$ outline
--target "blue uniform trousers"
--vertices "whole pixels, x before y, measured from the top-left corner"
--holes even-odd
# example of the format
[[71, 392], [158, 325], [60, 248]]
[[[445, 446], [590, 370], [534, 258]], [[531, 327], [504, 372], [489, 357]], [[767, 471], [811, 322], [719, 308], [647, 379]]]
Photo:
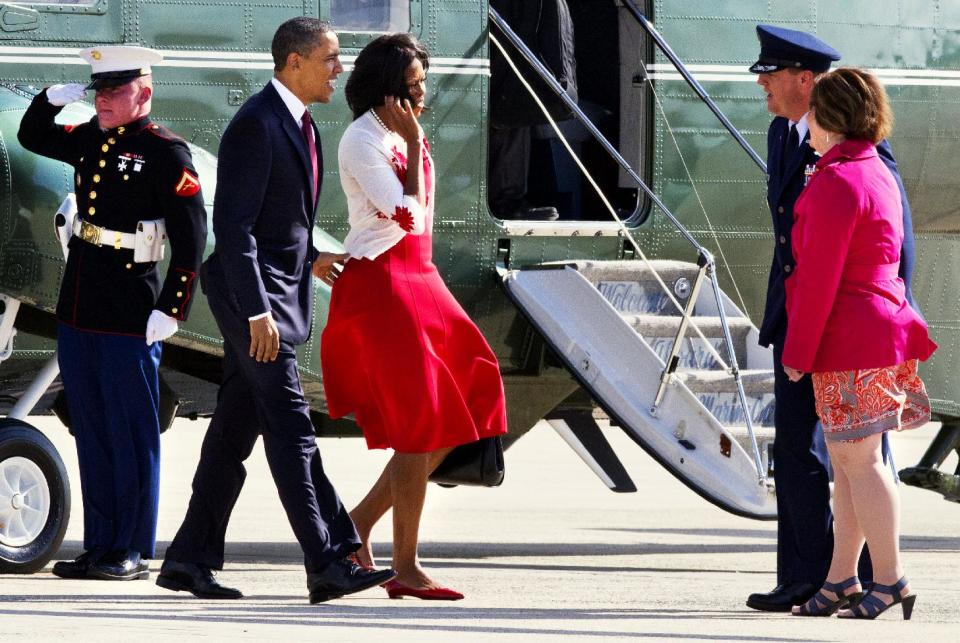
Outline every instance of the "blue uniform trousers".
[[158, 369], [161, 353], [160, 342], [147, 346], [143, 337], [81, 331], [60, 323], [58, 330], [58, 360], [77, 447], [84, 513], [84, 549], [135, 550], [146, 558], [154, 557], [159, 491], [160, 430], [158, 417], [159, 399]]
[[259, 435], [263, 436], [265, 454], [289, 522], [305, 556], [305, 565], [308, 572], [320, 571], [329, 563], [358, 549], [360, 542], [352, 521], [324, 471], [307, 402], [303, 394], [297, 369], [295, 347], [282, 340], [276, 361], [259, 363], [248, 355], [250, 339], [248, 320], [239, 318], [214, 288], [207, 291], [208, 301], [224, 337], [223, 381], [218, 393], [217, 407], [203, 442], [199, 464], [192, 485], [193, 492], [184, 521], [166, 553], [166, 559], [201, 564], [214, 569], [223, 568], [225, 534], [230, 515], [244, 483], [246, 472], [243, 463], [250, 454]]

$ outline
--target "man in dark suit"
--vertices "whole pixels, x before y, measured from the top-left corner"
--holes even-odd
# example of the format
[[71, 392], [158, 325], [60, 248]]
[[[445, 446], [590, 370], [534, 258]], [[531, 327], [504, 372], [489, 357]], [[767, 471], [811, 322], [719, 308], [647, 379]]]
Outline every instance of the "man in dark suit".
[[175, 591], [188, 591], [201, 598], [241, 598], [241, 592], [217, 584], [209, 570], [222, 569], [225, 533], [229, 517], [246, 477], [243, 462], [249, 455], [258, 435], [263, 435], [266, 456], [292, 529], [304, 552], [310, 603], [318, 603], [375, 586], [393, 577], [393, 570], [371, 571], [357, 566], [349, 555], [361, 546], [354, 525], [324, 472], [307, 403], [299, 381], [295, 349], [309, 338], [313, 305], [311, 275], [327, 276], [337, 255], [322, 254], [310, 243], [322, 170], [318, 131], [305, 105], [330, 102], [336, 77], [342, 71], [337, 37], [327, 23], [301, 16], [281, 24], [273, 38], [274, 79], [242, 106], [225, 131], [221, 141], [213, 219], [216, 249], [201, 268], [201, 280], [224, 339], [223, 381], [193, 483], [193, 493], [184, 522], [168, 550], [156, 584]]
[[[756, 26], [761, 48], [759, 60], [750, 68], [767, 94], [767, 109], [776, 116], [768, 129], [768, 203], [772, 214], [775, 244], [764, 315], [759, 334], [759, 344], [773, 347], [775, 380], [775, 415], [774, 472], [778, 505], [777, 586], [772, 592], [750, 594], [746, 605], [762, 611], [789, 611], [793, 605], [804, 603], [819, 590], [827, 575], [833, 548], [832, 514], [830, 507], [830, 465], [823, 435], [818, 425], [811, 377], [793, 383], [786, 377], [781, 360], [787, 325], [785, 283], [794, 268], [791, 240], [794, 206], [818, 157], [807, 143], [809, 133], [806, 118], [811, 93], [818, 76], [830, 69], [831, 62], [841, 59], [838, 51], [808, 33], [767, 25]], [[909, 204], [889, 143], [884, 140], [876, 148], [899, 186], [903, 208], [904, 238], [899, 272], [906, 286], [907, 300], [913, 304], [909, 285], [915, 251]], [[867, 582], [873, 578], [866, 549], [860, 563], [860, 581]], [[884, 435], [885, 459], [890, 455]]]

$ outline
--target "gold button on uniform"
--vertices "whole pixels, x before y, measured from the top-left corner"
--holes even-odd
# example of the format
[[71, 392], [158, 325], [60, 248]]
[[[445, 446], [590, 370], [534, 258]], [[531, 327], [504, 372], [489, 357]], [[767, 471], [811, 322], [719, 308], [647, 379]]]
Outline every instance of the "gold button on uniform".
[[107, 144], [103, 144], [101, 148], [102, 152], [106, 152], [109, 150], [109, 146]]
[[132, 264], [130, 263], [127, 263], [125, 266], [127, 270], [132, 269]]
[[117, 130], [118, 134], [124, 134], [125, 130], [125, 127], [121, 126], [122, 127], [118, 127]]
[[108, 140], [108, 142], [111, 146], [112, 145], [116, 143], [116, 139], [112, 137], [111, 136]]
[[97, 210], [93, 207], [88, 208], [88, 212], [90, 215], [94, 215], [96, 211]]
[[178, 291], [176, 294], [177, 297], [179, 298], [183, 296], [183, 295], [182, 291]]
[[94, 174], [96, 175], [93, 175], [92, 179], [94, 183], [99, 183], [101, 179], [101, 178], [99, 174]]
[[125, 174], [123, 177], [124, 180], [127, 181], [129, 180], [129, 175]]
[[95, 200], [97, 196], [97, 194], [94, 190], [89, 193], [89, 197], [91, 200]]
[[99, 162], [99, 167], [104, 168], [106, 164], [106, 161], [102, 159]]
[[185, 276], [181, 276], [181, 280], [182, 282], [186, 282], [187, 281], [187, 277]]
[[175, 314], [178, 312], [178, 308], [175, 307], [171, 309], [171, 312]]

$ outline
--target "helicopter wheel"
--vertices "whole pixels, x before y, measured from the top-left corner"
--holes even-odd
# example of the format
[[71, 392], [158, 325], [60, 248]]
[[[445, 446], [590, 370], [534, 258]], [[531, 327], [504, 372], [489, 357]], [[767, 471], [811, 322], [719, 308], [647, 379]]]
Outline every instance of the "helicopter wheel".
[[37, 429], [23, 421], [3, 417], [0, 421], [0, 573], [31, 573], [42, 569], [57, 552], [64, 538], [70, 515], [70, 490], [68, 476], [61, 458], [52, 443]]

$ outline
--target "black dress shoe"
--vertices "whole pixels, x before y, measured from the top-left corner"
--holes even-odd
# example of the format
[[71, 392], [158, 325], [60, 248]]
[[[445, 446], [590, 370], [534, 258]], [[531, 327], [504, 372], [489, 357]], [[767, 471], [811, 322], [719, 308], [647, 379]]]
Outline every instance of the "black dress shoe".
[[213, 599], [238, 599], [243, 598], [242, 592], [236, 589], [224, 586], [218, 583], [209, 568], [200, 564], [180, 562], [168, 559], [162, 564], [160, 573], [155, 583], [159, 586], [174, 591], [188, 591], [198, 598]]
[[104, 580], [114, 580], [123, 581], [149, 578], [149, 568], [147, 562], [143, 561], [139, 552], [131, 550], [117, 550], [107, 554], [89, 567], [86, 577]]
[[91, 565], [99, 560], [106, 552], [96, 549], [85, 552], [72, 561], [60, 561], [54, 564], [51, 572], [56, 576], [67, 579], [82, 579], [87, 578], [87, 574]]
[[750, 595], [746, 602], [747, 606], [760, 611], [781, 612], [789, 612], [793, 606], [802, 604], [809, 600], [820, 588], [819, 584], [800, 582], [798, 583], [782, 583], [769, 593], [755, 593]]
[[327, 601], [377, 586], [390, 580], [396, 576], [396, 572], [392, 569], [380, 570], [371, 570], [365, 569], [348, 558], [342, 558], [332, 562], [320, 572], [307, 572], [307, 582], [310, 603], [314, 604]]

